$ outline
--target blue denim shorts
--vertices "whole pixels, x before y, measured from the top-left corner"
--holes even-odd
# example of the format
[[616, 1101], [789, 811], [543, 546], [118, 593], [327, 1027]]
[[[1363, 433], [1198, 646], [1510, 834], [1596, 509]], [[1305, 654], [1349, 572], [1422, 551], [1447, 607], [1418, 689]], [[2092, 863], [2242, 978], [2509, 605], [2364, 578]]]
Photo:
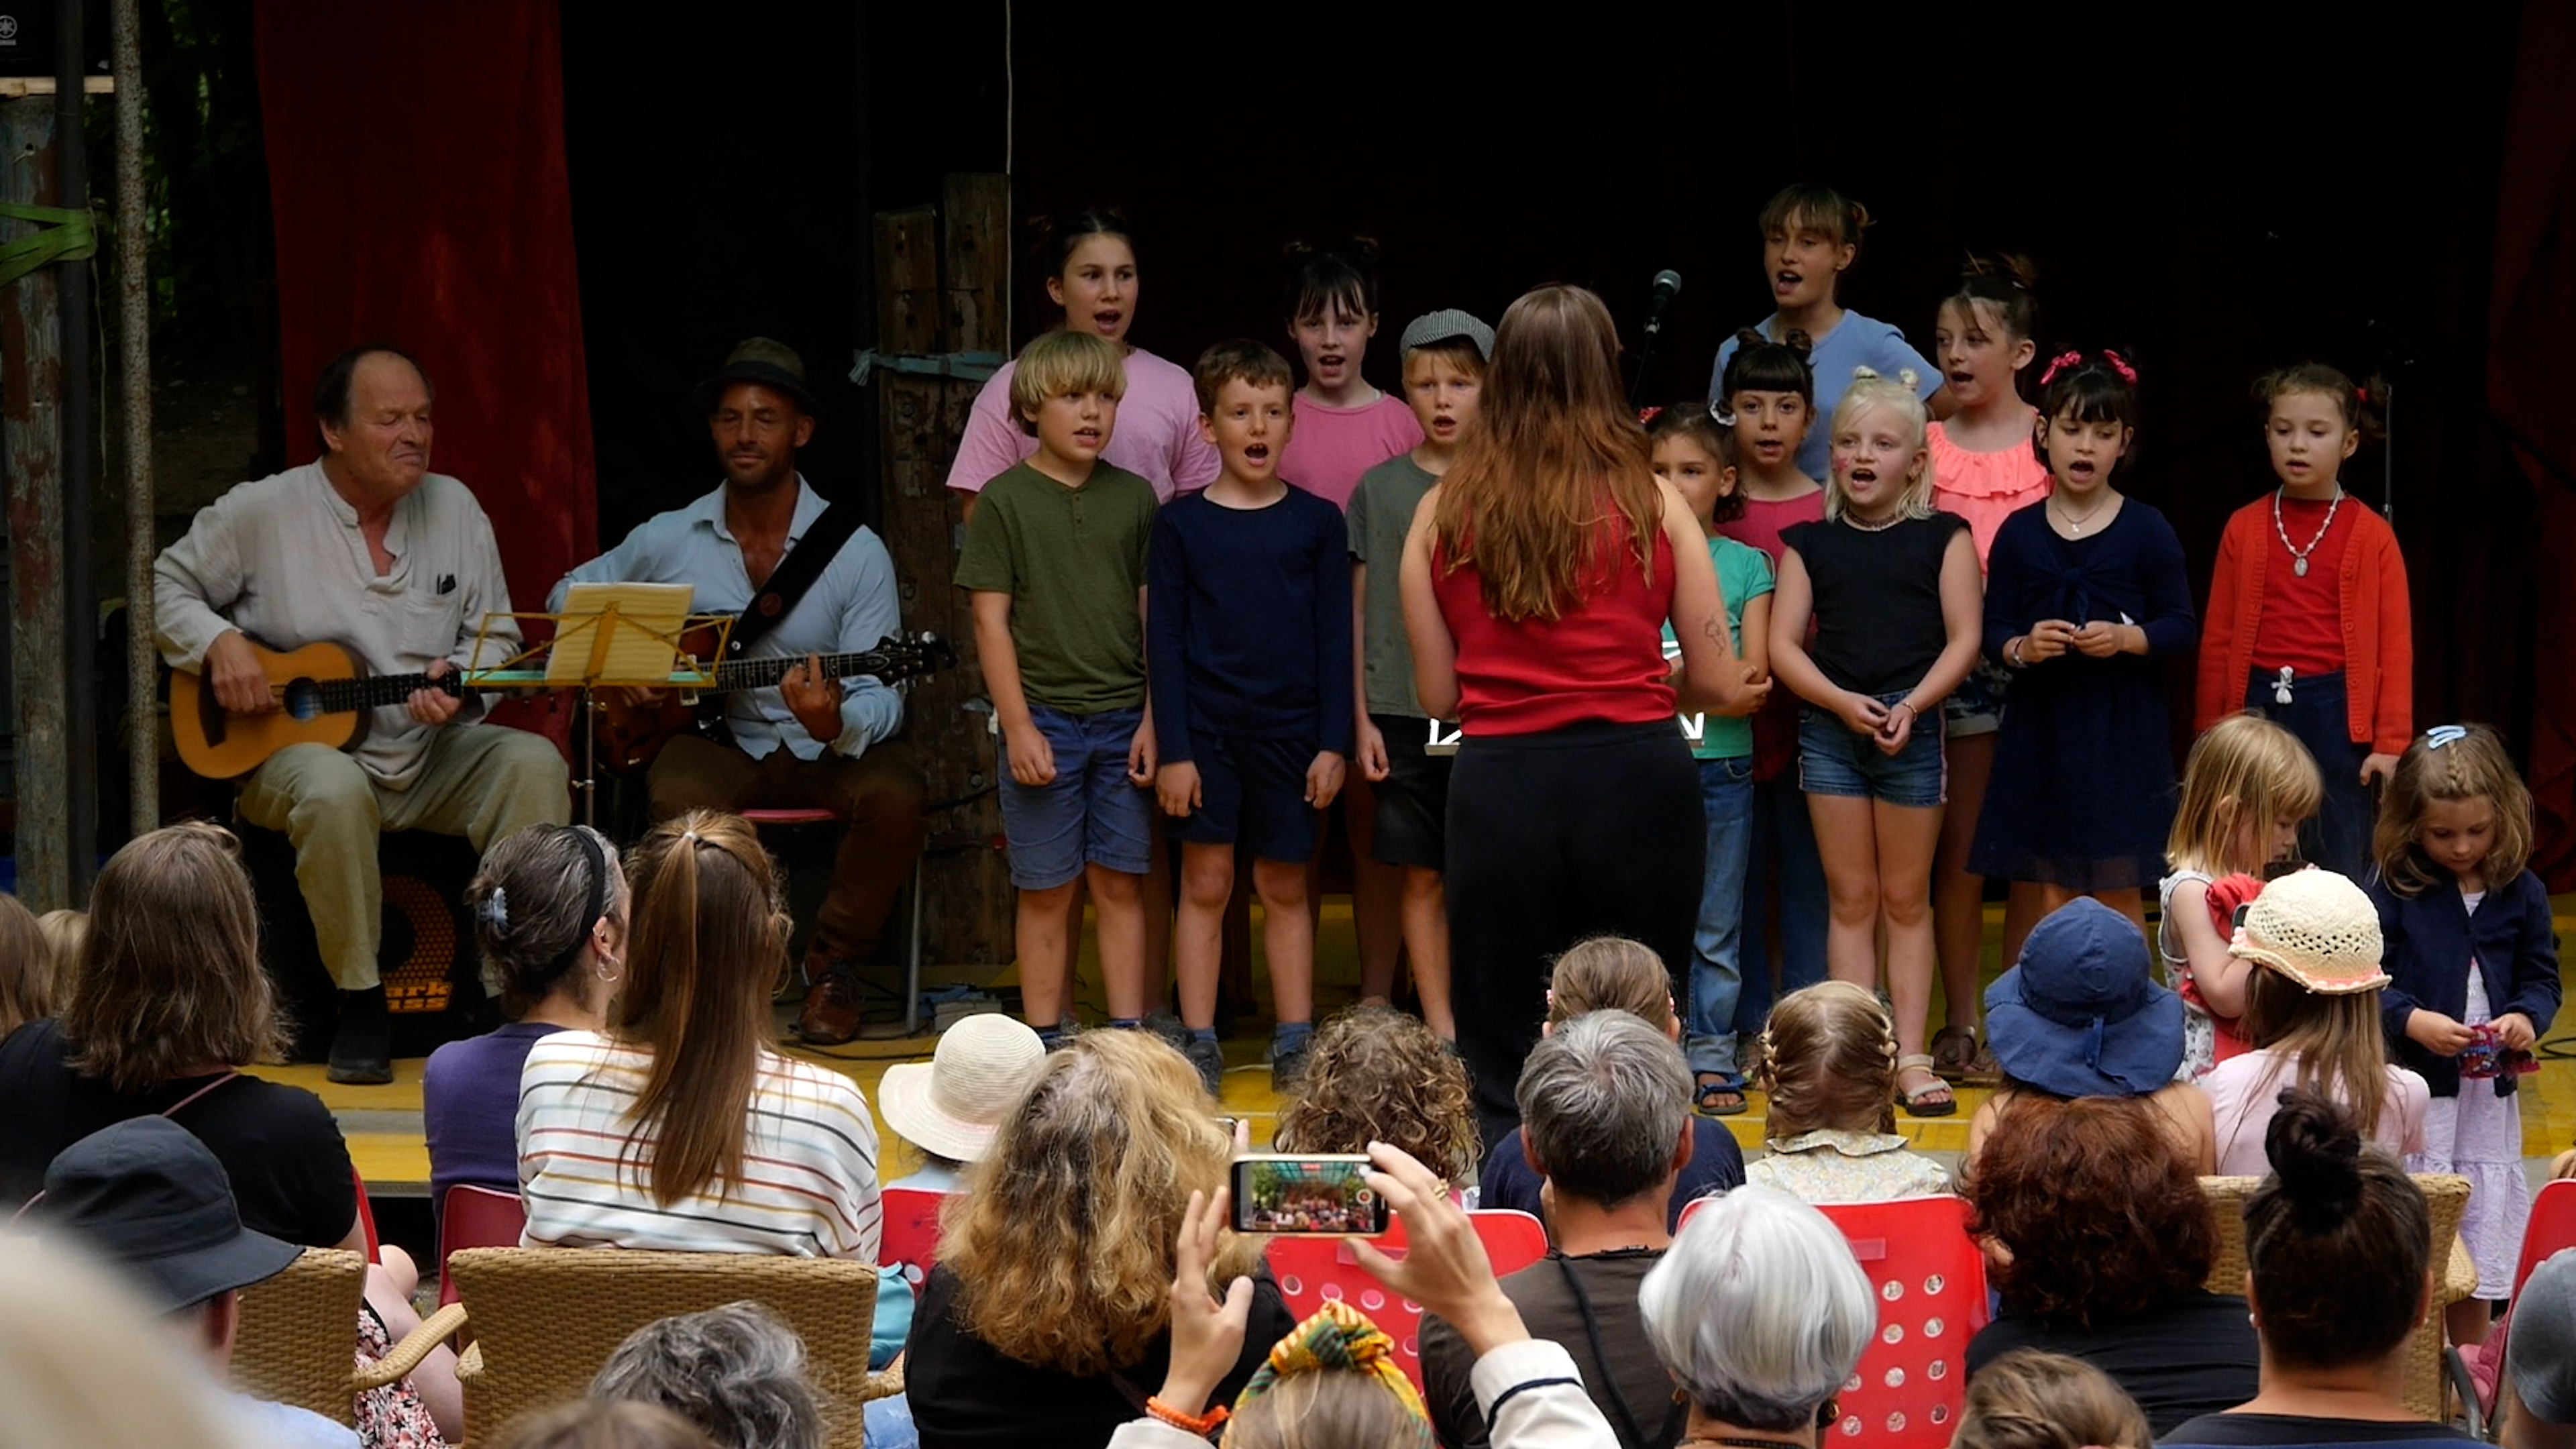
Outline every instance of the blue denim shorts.
[[[1893, 757], [1882, 752], [1872, 738], [1852, 732], [1836, 715], [1807, 704], [1800, 714], [1799, 787], [1808, 794], [1873, 799], [1904, 808], [1937, 808], [1946, 801], [1946, 758], [1939, 718], [1916, 718], [1906, 747]], [[1892, 706], [1906, 695], [1902, 691], [1876, 697], [1881, 704]]]
[[1089, 862], [1128, 874], [1142, 874], [1152, 865], [1151, 792], [1133, 785], [1127, 777], [1127, 754], [1143, 715], [1135, 708], [1072, 715], [1032, 703], [1030, 719], [1049, 745], [1057, 775], [1045, 786], [1023, 786], [1011, 775], [1007, 736], [1000, 742], [998, 795], [1013, 884], [1023, 890], [1053, 889], [1077, 879]]

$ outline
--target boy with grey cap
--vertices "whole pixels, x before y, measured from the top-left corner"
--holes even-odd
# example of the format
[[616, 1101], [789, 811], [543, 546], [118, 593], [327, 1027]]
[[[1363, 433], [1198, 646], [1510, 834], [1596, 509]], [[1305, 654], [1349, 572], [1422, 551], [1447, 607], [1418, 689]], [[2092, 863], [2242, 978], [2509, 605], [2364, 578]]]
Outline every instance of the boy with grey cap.
[[[1444, 1040], [1455, 1040], [1444, 888], [1446, 799], [1451, 756], [1429, 752], [1435, 722], [1429, 719], [1416, 693], [1398, 586], [1398, 564], [1418, 505], [1454, 461], [1459, 440], [1474, 418], [1479, 387], [1494, 341], [1493, 329], [1466, 312], [1449, 309], [1422, 315], [1406, 327], [1399, 344], [1405, 396], [1423, 430], [1424, 442], [1364, 473], [1346, 509], [1360, 664], [1355, 765], [1374, 797], [1374, 859], [1403, 868], [1402, 931], [1426, 1023]], [[1368, 982], [1363, 991], [1383, 996], [1393, 983]]]
[[[242, 1226], [224, 1166], [197, 1137], [165, 1117], [133, 1118], [84, 1137], [58, 1155], [50, 1165], [34, 1213], [48, 1230], [64, 1230], [91, 1253], [120, 1271], [150, 1308], [160, 1312], [218, 1380], [228, 1371], [239, 1323], [239, 1291], [283, 1272], [303, 1250]], [[288, 1449], [358, 1449], [355, 1431], [300, 1408], [235, 1395], [233, 1402], [252, 1441]]]

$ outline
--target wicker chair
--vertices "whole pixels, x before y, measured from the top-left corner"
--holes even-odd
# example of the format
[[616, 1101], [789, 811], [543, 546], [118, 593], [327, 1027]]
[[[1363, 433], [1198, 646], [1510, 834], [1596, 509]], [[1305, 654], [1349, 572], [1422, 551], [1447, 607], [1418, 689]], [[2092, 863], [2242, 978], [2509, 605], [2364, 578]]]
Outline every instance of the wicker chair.
[[865, 1263], [779, 1256], [564, 1249], [459, 1249], [448, 1261], [462, 1301], [439, 1311], [384, 1361], [404, 1369], [471, 1319], [475, 1340], [460, 1362], [468, 1444], [483, 1442], [519, 1413], [579, 1397], [615, 1348], [637, 1329], [670, 1315], [702, 1311], [740, 1300], [758, 1300], [777, 1312], [805, 1341], [814, 1385], [838, 1405], [829, 1442], [854, 1449], [862, 1443], [861, 1403], [902, 1391], [900, 1366], [872, 1377], [867, 1364], [877, 1271]]
[[375, 1366], [353, 1372], [359, 1310], [364, 1296], [366, 1261], [358, 1252], [308, 1248], [286, 1271], [244, 1290], [232, 1368], [234, 1384], [254, 1397], [304, 1408], [345, 1425], [354, 1424], [353, 1395], [400, 1379], [444, 1334], [424, 1340], [419, 1352], [406, 1357], [398, 1353]]
[[[2435, 1422], [2446, 1419], [2443, 1308], [2474, 1293], [2478, 1283], [2474, 1265], [2457, 1232], [2470, 1194], [2468, 1179], [2451, 1174], [2418, 1174], [2412, 1177], [2427, 1199], [2433, 1243], [2448, 1246], [2436, 1278], [2432, 1310], [2405, 1343], [2403, 1400], [2408, 1410]], [[2204, 1286], [2211, 1292], [2238, 1295], [2245, 1293], [2247, 1268], [2244, 1204], [2263, 1179], [2251, 1177], [2203, 1177], [2200, 1184], [2209, 1201], [2220, 1247]]]

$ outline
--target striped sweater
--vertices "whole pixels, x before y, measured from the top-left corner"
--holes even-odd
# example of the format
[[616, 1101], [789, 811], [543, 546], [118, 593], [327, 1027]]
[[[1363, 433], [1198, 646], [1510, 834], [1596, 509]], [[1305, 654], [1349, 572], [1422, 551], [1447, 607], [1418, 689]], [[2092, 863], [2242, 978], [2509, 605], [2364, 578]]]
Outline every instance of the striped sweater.
[[706, 1190], [661, 1207], [639, 1180], [638, 1168], [651, 1163], [654, 1145], [647, 1134], [628, 1144], [634, 1124], [626, 1117], [650, 1070], [651, 1053], [590, 1032], [565, 1031], [532, 1044], [522, 1075], [516, 1125], [521, 1195], [527, 1211], [524, 1245], [778, 1254], [877, 1261], [882, 1225], [875, 1126], [861, 1092], [848, 1079], [811, 1065], [763, 1052], [749, 1110], [743, 1176], [737, 1181], [720, 1177]]

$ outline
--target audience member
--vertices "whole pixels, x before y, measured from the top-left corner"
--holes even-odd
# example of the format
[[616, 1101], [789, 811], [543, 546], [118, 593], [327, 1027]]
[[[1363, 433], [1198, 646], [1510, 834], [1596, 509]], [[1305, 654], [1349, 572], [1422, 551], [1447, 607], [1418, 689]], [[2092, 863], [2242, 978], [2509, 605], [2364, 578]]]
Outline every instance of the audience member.
[[650, 1404], [585, 1399], [522, 1415], [503, 1428], [496, 1442], [496, 1449], [717, 1449], [712, 1440], [681, 1416]]
[[[1684, 1419], [1636, 1308], [1639, 1286], [1671, 1245], [1664, 1214], [1676, 1179], [1693, 1154], [1692, 1070], [1676, 1044], [1627, 1012], [1611, 1009], [1581, 1015], [1552, 1031], [1532, 1052], [1518, 1083], [1522, 1149], [1544, 1179], [1554, 1243], [1545, 1260], [1502, 1278], [1502, 1288], [1534, 1335], [1561, 1343], [1577, 1356], [1585, 1387], [1625, 1449], [1671, 1449]], [[1489, 1442], [1471, 1379], [1475, 1360], [1455, 1330], [1437, 1317], [1424, 1318], [1419, 1339], [1426, 1398], [1442, 1443], [1454, 1449], [1483, 1449]]]
[[1002, 1013], [986, 1013], [965, 1017], [941, 1033], [931, 1063], [899, 1063], [887, 1068], [879, 1089], [879, 1111], [889, 1129], [924, 1153], [923, 1166], [888, 1185], [952, 1193], [963, 1189], [966, 1171], [986, 1153], [1001, 1122], [1016, 1108], [1039, 1073], [1046, 1051], [1035, 1030]]
[[[146, 1116], [124, 1121], [79, 1140], [55, 1159], [46, 1176], [38, 1221], [110, 1264], [219, 1381], [228, 1371], [240, 1322], [240, 1290], [274, 1277], [298, 1260], [300, 1247], [243, 1227], [223, 1165], [190, 1131], [165, 1118]], [[348, 1428], [302, 1408], [233, 1395], [239, 1420], [267, 1445], [354, 1449], [359, 1437]]]
[[37, 917], [37, 925], [51, 951], [58, 993], [67, 988], [70, 974], [88, 935], [89, 915], [86, 911], [68, 908], [56, 908]]
[[2505, 1368], [2497, 1413], [2501, 1426], [2498, 1441], [2509, 1449], [2576, 1449], [2576, 1250], [2561, 1250], [2538, 1265], [2521, 1287], [2513, 1314], [2514, 1330], [2506, 1340]]
[[1793, 992], [1778, 1001], [1762, 1034], [1758, 1083], [1768, 1098], [1767, 1155], [1747, 1165], [1747, 1182], [1779, 1188], [1809, 1202], [1868, 1202], [1950, 1192], [1949, 1174], [1936, 1160], [1910, 1149], [1906, 1138], [1893, 1131], [1898, 1038], [1890, 1014], [1874, 993], [1852, 982], [1828, 981]]
[[5, 1038], [24, 1024], [53, 1015], [64, 992], [58, 983], [71, 957], [57, 957], [38, 919], [13, 895], [0, 895], [0, 1038]]
[[[1583, 1391], [1574, 1363], [1560, 1344], [1533, 1338], [1497, 1282], [1473, 1226], [1434, 1173], [1396, 1148], [1378, 1143], [1367, 1179], [1407, 1226], [1409, 1251], [1397, 1262], [1360, 1239], [1352, 1242], [1353, 1261], [1390, 1290], [1453, 1325], [1476, 1359], [1477, 1411], [1495, 1425], [1491, 1441], [1501, 1449], [1610, 1449], [1617, 1441]], [[1345, 1303], [1335, 1302], [1276, 1344], [1233, 1405], [1224, 1444], [1233, 1449], [1429, 1449], [1433, 1439], [1418, 1396], [1394, 1362], [1393, 1342]], [[1113, 1449], [1196, 1449], [1228, 1414], [1218, 1397], [1220, 1379], [1239, 1371], [1247, 1345], [1246, 1320], [1257, 1299], [1252, 1280], [1213, 1273], [1230, 1202], [1224, 1190], [1206, 1201], [1194, 1190], [1179, 1227], [1169, 1294], [1171, 1361], [1155, 1395], [1132, 1394], [1146, 1415], [1121, 1424], [1107, 1441]]]
[[2016, 1349], [1987, 1364], [1969, 1384], [1951, 1449], [2150, 1449], [2152, 1441], [2148, 1418], [2120, 1387], [2095, 1366], [2078, 1358], [2031, 1349]]
[[1683, 1442], [1737, 1443], [1751, 1438], [1811, 1449], [1838, 1416], [1834, 1396], [1850, 1378], [1876, 1330], [1875, 1293], [1841, 1232], [1819, 1212], [1784, 1192], [1755, 1183], [1712, 1201], [1693, 1216], [1640, 1288], [1639, 1303], [1648, 1336], [1688, 1408]]
[[2346, 1105], [2362, 1135], [2399, 1155], [2423, 1152], [2430, 1089], [2421, 1075], [2389, 1063], [2380, 1014], [2380, 991], [2391, 980], [2381, 968], [2383, 942], [2376, 910], [2361, 889], [2340, 875], [2310, 868], [2273, 881], [2246, 908], [2229, 953], [2257, 964], [2246, 992], [2244, 1024], [2255, 1049], [2220, 1063], [2200, 1083], [2212, 1099], [2218, 1173], [2254, 1176], [2264, 1168], [2269, 1123], [2282, 1087], [2309, 1086]]
[[774, 866], [748, 823], [737, 816], [696, 810], [657, 825], [634, 852], [636, 905], [624, 983], [604, 1032], [566, 1029], [529, 1046], [516, 1121], [527, 1244], [782, 1254], [875, 1260], [881, 1233], [876, 1131], [866, 1103], [847, 1077], [771, 1051], [771, 990], [785, 956], [787, 931]]
[[[2219, 1243], [2196, 1172], [2170, 1139], [2171, 1122], [2147, 1098], [2103, 1095], [2061, 1101], [2031, 1097], [2002, 1118], [1964, 1175], [1960, 1189], [1974, 1209], [1973, 1231], [1989, 1244], [1990, 1282], [2000, 1296], [2001, 1312], [1968, 1346], [1971, 1379], [2016, 1349], [2037, 1349], [2078, 1358], [2109, 1375], [2141, 1407], [2158, 1433], [2196, 1415], [2232, 1407], [2256, 1393], [2259, 1352], [2243, 1299], [2203, 1291]], [[2046, 922], [2031, 937], [2036, 949]]]
[[[1620, 936], [1596, 936], [1577, 943], [1553, 962], [1542, 1037], [1579, 1015], [1605, 1009], [1625, 1010], [1678, 1044], [1683, 1034], [1664, 962], [1642, 943]], [[1668, 1195], [1665, 1213], [1667, 1232], [1677, 1227], [1682, 1209], [1695, 1198], [1741, 1185], [1746, 1178], [1742, 1149], [1722, 1124], [1708, 1117], [1691, 1118], [1692, 1152]], [[1532, 1163], [1524, 1135], [1516, 1133], [1486, 1156], [1477, 1204], [1481, 1208], [1512, 1208], [1545, 1217], [1542, 1174]]]
[[[154, 1332], [151, 1314], [127, 1282], [92, 1264], [85, 1253], [18, 1234], [0, 1233], [0, 1406], [0, 1449], [168, 1449], [271, 1449], [303, 1441], [271, 1439], [265, 1426], [243, 1417], [202, 1368], [200, 1356], [175, 1338]], [[343, 1428], [338, 1444], [351, 1442]]]
[[[1226, 1182], [1232, 1143], [1213, 1117], [1197, 1073], [1179, 1052], [1146, 1032], [1109, 1031], [1081, 1035], [1047, 1058], [1034, 1086], [1004, 1122], [945, 1219], [940, 1260], [921, 1290], [905, 1360], [908, 1399], [925, 1449], [1016, 1449], [1028, 1443], [1100, 1446], [1134, 1413], [1144, 1386], [1163, 1381], [1169, 1358], [1174, 1249], [1192, 1194], [1214, 1195]], [[1252, 1273], [1250, 1349], [1207, 1384], [1230, 1400], [1258, 1366], [1262, 1351], [1294, 1326], [1252, 1239], [1228, 1237], [1212, 1250], [1226, 1279]]]
[[2259, 1393], [2234, 1409], [2189, 1420], [2162, 1437], [2166, 1445], [2296, 1445], [2438, 1440], [2475, 1442], [2469, 1435], [2416, 1417], [2402, 1401], [2407, 1339], [2427, 1320], [2433, 1290], [2429, 1212], [2423, 1195], [2395, 1158], [2366, 1144], [2351, 1111], [2314, 1090], [2288, 1089], [2265, 1130], [2272, 1169], [2245, 1207], [2250, 1306], [2262, 1353]]
[[246, 1227], [300, 1246], [364, 1248], [351, 1162], [333, 1115], [312, 1092], [241, 1075], [241, 1067], [283, 1055], [284, 1041], [271, 984], [257, 957], [257, 908], [232, 835], [211, 824], [188, 823], [153, 831], [132, 841], [106, 863], [93, 887], [91, 935], [72, 991], [55, 1018], [31, 1024], [0, 1045], [0, 1203], [19, 1204], [39, 1190], [47, 1167], [64, 1148], [102, 1128], [133, 1117], [165, 1116], [197, 1135], [226, 1169]]
[[591, 1381], [593, 1401], [631, 1401], [669, 1409], [707, 1434], [719, 1449], [822, 1449], [826, 1436], [826, 1404], [806, 1376], [806, 1348], [796, 1333], [767, 1306], [745, 1300], [698, 1313], [673, 1315], [639, 1329], [618, 1346]]
[[2158, 1109], [2186, 1164], [2197, 1174], [2215, 1171], [2210, 1102], [2206, 1094], [2175, 1078], [2184, 1051], [2184, 1007], [2178, 995], [2153, 980], [2145, 938], [2126, 916], [2088, 897], [2080, 897], [2044, 918], [2029, 934], [2018, 962], [1985, 991], [1988, 1037], [2004, 1083], [1973, 1116], [1965, 1159], [1972, 1164], [2004, 1114], [2023, 1101], [2111, 1097], [2140, 1097]]
[[1471, 1090], [1463, 1062], [1418, 1017], [1388, 1008], [1363, 1006], [1336, 1015], [1315, 1034], [1301, 1082], [1282, 1105], [1273, 1133], [1273, 1150], [1285, 1153], [1357, 1153], [1378, 1142], [1397, 1146], [1456, 1186], [1473, 1184], [1482, 1144], [1473, 1115]]
[[433, 1225], [438, 1222], [448, 1190], [461, 1183], [516, 1193], [519, 1185], [515, 1124], [521, 1074], [531, 1044], [562, 1030], [601, 1031], [609, 1002], [621, 980], [628, 918], [627, 886], [612, 843], [586, 826], [535, 825], [511, 835], [486, 853], [465, 894], [487, 990], [498, 996], [509, 1022], [484, 1035], [441, 1045], [422, 1069], [422, 1112], [429, 1159]]

